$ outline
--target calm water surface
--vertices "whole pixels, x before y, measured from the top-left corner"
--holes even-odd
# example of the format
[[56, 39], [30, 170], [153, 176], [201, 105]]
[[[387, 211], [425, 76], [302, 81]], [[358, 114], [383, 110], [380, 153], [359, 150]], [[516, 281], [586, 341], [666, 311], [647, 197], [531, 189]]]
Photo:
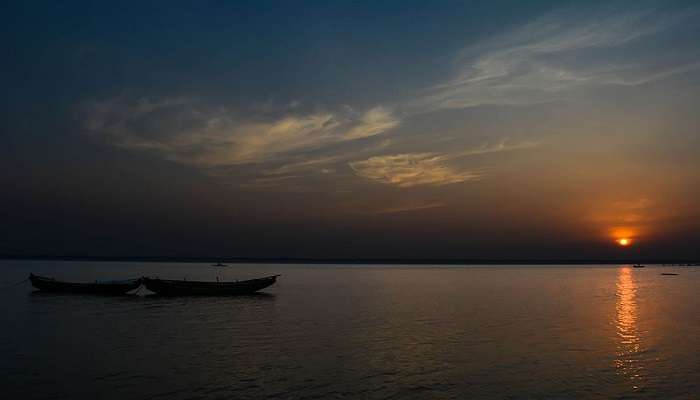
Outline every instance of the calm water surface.
[[[700, 268], [600, 266], [454, 267], [243, 265], [221, 268], [191, 264], [0, 261], [0, 284], [5, 285], [21, 280], [31, 271], [68, 280], [118, 279], [148, 275], [179, 279], [240, 279], [282, 273], [278, 284], [266, 290], [266, 295], [223, 298], [162, 298], [139, 295], [113, 298], [33, 293], [28, 283], [5, 290], [0, 295], [0, 382], [4, 398], [79, 399], [386, 398], [655, 398], [676, 399], [697, 398], [700, 388]], [[660, 272], [678, 272], [679, 276], [661, 276]]]

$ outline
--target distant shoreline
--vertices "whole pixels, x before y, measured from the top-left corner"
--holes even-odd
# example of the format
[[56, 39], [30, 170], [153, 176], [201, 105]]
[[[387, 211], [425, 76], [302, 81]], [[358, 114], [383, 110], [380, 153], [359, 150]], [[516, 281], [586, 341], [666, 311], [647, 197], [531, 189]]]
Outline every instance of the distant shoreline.
[[364, 258], [351, 259], [347, 258], [285, 258], [209, 257], [167, 257], [161, 256], [145, 257], [123, 256], [66, 256], [44, 255], [0, 255], [0, 260], [73, 261], [122, 262], [167, 262], [190, 263], [215, 263], [219, 262], [231, 264], [350, 264], [409, 265], [593, 265], [616, 264], [686, 264], [700, 265], [698, 260], [686, 259], [466, 259], [436, 259]]

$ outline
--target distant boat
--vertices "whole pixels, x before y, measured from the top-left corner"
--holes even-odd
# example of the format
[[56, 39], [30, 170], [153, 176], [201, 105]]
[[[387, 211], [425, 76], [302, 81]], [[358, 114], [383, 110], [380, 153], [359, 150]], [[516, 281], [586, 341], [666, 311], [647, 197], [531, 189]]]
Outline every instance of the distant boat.
[[645, 268], [645, 265], [638, 264], [634, 264], [633, 267], [634, 268]]
[[147, 289], [159, 295], [170, 296], [207, 295], [211, 296], [230, 295], [239, 295], [252, 294], [258, 291], [274, 284], [279, 275], [274, 275], [257, 279], [229, 282], [209, 282], [197, 281], [175, 280], [168, 280], [144, 277], [142, 281]]
[[227, 265], [220, 262], [215, 263], [217, 264], [212, 264], [212, 266], [220, 267], [224, 267], [227, 266]]
[[675, 276], [679, 274], [676, 273], [661, 273], [661, 275]]
[[134, 279], [119, 281], [106, 281], [90, 283], [79, 283], [59, 281], [52, 278], [43, 277], [30, 273], [29, 279], [34, 287], [41, 291], [52, 292], [90, 294], [113, 295], [121, 295], [137, 288], [141, 285], [141, 279]]

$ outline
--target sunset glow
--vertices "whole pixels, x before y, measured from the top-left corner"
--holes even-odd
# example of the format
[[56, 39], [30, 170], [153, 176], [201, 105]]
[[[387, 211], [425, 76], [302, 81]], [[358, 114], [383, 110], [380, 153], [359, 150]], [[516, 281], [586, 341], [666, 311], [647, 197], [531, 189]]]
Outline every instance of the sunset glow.
[[632, 241], [630, 239], [626, 238], [620, 238], [622, 239], [618, 239], [617, 242], [619, 245], [625, 247], [631, 245]]
[[6, 11], [10, 59], [3, 75], [6, 97], [0, 147], [0, 175], [2, 222], [0, 256], [90, 254], [96, 256], [290, 258], [310, 259], [481, 260], [501, 259], [616, 260], [624, 256], [700, 260], [700, 143], [698, 139], [700, 87], [700, 9], [691, 2], [622, 2], [437, 2], [411, 2], [298, 2], [279, 7], [239, 1], [160, 8], [146, 12], [110, 2], [98, 6], [46, 7], [23, 1]]

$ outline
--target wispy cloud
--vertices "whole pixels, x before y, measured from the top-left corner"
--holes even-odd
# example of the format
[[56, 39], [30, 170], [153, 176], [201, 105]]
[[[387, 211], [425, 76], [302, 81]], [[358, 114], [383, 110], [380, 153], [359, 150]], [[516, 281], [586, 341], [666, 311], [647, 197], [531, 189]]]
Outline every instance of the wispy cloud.
[[613, 203], [613, 207], [624, 210], [642, 210], [647, 209], [654, 205], [653, 201], [646, 197], [642, 197], [629, 200], [618, 200]]
[[375, 107], [362, 114], [356, 124], [343, 133], [343, 140], [350, 140], [364, 138], [377, 135], [392, 129], [398, 125], [400, 122], [383, 107]]
[[295, 181], [303, 177], [298, 175], [279, 175], [281, 176], [267, 177], [261, 177], [257, 178], [241, 183], [239, 187], [247, 188], [260, 189], [266, 189], [277, 188], [284, 185], [286, 188], [290, 188], [289, 181]]
[[540, 143], [532, 141], [513, 142], [508, 138], [504, 138], [495, 144], [485, 143], [477, 147], [455, 152], [452, 154], [451, 158], [463, 157], [477, 155], [512, 151], [537, 147]]
[[678, 75], [694, 71], [700, 69], [700, 61], [695, 62], [691, 62], [680, 65], [670, 67], [659, 71], [640, 74], [635, 74], [628, 76], [621, 74], [617, 76], [612, 76], [608, 77], [607, 83], [622, 86], [636, 86], [645, 84]]
[[304, 158], [299, 161], [293, 161], [277, 167], [268, 169], [261, 171], [265, 175], [275, 175], [293, 173], [297, 173], [312, 170], [320, 172], [325, 170], [325, 166], [339, 162], [347, 158], [349, 155], [334, 155], [330, 156], [325, 156], [314, 158]]
[[371, 157], [365, 160], [351, 162], [349, 165], [358, 176], [375, 181], [404, 188], [423, 185], [438, 186], [464, 182], [484, 177], [484, 169], [472, 170], [460, 168], [450, 165], [460, 158], [478, 155], [511, 151], [536, 147], [538, 144], [534, 142], [512, 142], [506, 138], [495, 144], [485, 143], [477, 147], [453, 151], [448, 153], [413, 153], [386, 155]]
[[440, 186], [467, 181], [479, 178], [482, 175], [478, 172], [454, 168], [445, 164], [449, 156], [432, 153], [410, 153], [403, 154], [376, 156], [360, 161], [351, 162], [350, 166], [357, 175], [371, 180], [404, 188], [423, 185]]
[[295, 173], [314, 172], [326, 173], [333, 169], [328, 167], [343, 162], [353, 158], [362, 153], [369, 153], [378, 151], [387, 147], [395, 142], [390, 139], [384, 139], [355, 151], [345, 151], [338, 154], [318, 156], [316, 157], [304, 156], [296, 157], [279, 166], [263, 170], [262, 174], [267, 175], [271, 175]]
[[92, 135], [104, 139], [117, 146], [133, 150], [149, 151], [168, 160], [205, 167], [217, 167], [269, 161], [281, 156], [316, 149], [331, 144], [351, 141], [381, 134], [397, 126], [400, 122], [385, 107], [376, 107], [360, 113], [348, 109], [336, 112], [321, 112], [303, 115], [285, 115], [273, 120], [261, 120], [241, 118], [224, 108], [207, 107], [186, 98], [162, 99], [131, 99], [119, 97], [89, 104], [86, 108], [86, 128]]
[[[467, 108], [485, 105], [529, 105], [563, 99], [573, 90], [577, 88], [611, 84], [633, 85], [646, 83], [700, 67], [696, 61], [682, 66], [675, 65], [650, 72], [645, 66], [635, 62], [617, 63], [592, 53], [601, 50], [617, 50], [664, 31], [677, 24], [696, 10], [667, 15], [649, 10], [621, 13], [609, 12], [604, 15], [574, 16], [562, 11], [549, 14], [513, 31], [463, 50], [456, 59], [455, 77], [431, 88], [409, 105], [417, 113], [440, 109]], [[585, 63], [576, 57], [586, 54]]]
[[[346, 171], [348, 164], [356, 176], [399, 187], [439, 186], [475, 180], [484, 176], [483, 169], [473, 170], [460, 167], [458, 158], [533, 148], [539, 144], [534, 141], [514, 142], [506, 139], [467, 149], [457, 146], [447, 149], [434, 137], [417, 152], [396, 145], [397, 141], [383, 140], [380, 136], [398, 127], [406, 119], [440, 109], [457, 109], [488, 105], [529, 105], [571, 98], [575, 90], [603, 85], [640, 85], [700, 68], [700, 60], [689, 60], [685, 63], [651, 68], [625, 56], [607, 57], [606, 54], [634, 54], [629, 49], [646, 39], [670, 29], [698, 10], [694, 9], [669, 15], [652, 10], [601, 13], [578, 17], [566, 11], [553, 12], [526, 25], [461, 50], [456, 58], [452, 77], [423, 91], [412, 100], [358, 111], [349, 107], [305, 113], [298, 102], [292, 102], [281, 110], [271, 104], [264, 104], [260, 113], [248, 113], [205, 104], [186, 97], [160, 98], [138, 98], [120, 96], [88, 104], [84, 109], [86, 131], [95, 137], [125, 149], [147, 152], [168, 160], [201, 168], [213, 174], [232, 176], [250, 187], [284, 186], [303, 177]], [[256, 163], [254, 167], [238, 173], [239, 167]], [[349, 144], [370, 138], [357, 145]]]
[[402, 213], [415, 211], [419, 211], [438, 208], [442, 208], [446, 206], [446, 204], [441, 202], [430, 202], [432, 203], [417, 204], [405, 205], [386, 208], [375, 211], [373, 213], [378, 215]]

